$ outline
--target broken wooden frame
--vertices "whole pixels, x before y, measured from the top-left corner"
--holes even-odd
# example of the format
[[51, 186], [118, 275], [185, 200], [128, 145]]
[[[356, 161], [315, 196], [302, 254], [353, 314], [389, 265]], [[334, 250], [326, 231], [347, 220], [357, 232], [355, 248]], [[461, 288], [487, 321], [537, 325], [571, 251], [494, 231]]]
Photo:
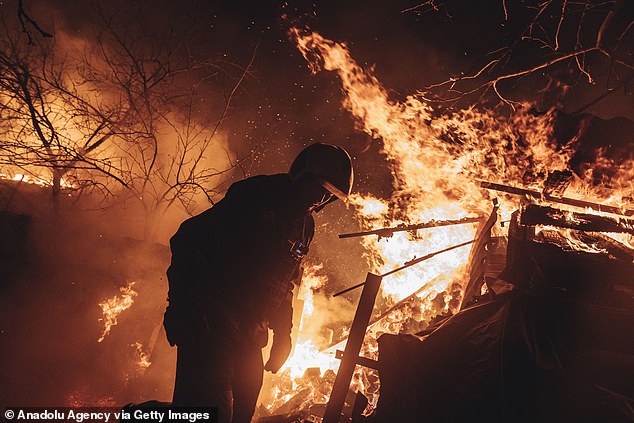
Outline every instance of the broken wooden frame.
[[[381, 283], [384, 277], [405, 269], [444, 252], [474, 243], [483, 235], [479, 235], [474, 239], [412, 260], [382, 275], [368, 273], [364, 282], [337, 293], [335, 296], [363, 286], [363, 288], [344, 351], [337, 351], [336, 357], [341, 359], [341, 363], [335, 379], [329, 400], [324, 413], [323, 423], [339, 423], [355, 368], [357, 364], [378, 370], [378, 361], [359, 356]], [[497, 203], [495, 203], [494, 208], [489, 219], [484, 223], [489, 232], [497, 218]]]
[[[385, 273], [379, 277], [386, 277], [422, 262], [442, 253], [450, 251], [473, 243], [477, 240], [475, 239], [469, 241], [446, 248], [426, 255], [418, 258], [415, 258], [407, 262], [403, 265]], [[350, 287], [338, 292], [332, 295], [336, 297], [353, 290], [362, 287], [368, 282], [366, 281]]]
[[382, 279], [380, 275], [368, 273], [363, 288], [359, 302], [353, 321], [348, 339], [341, 359], [341, 363], [337, 373], [331, 394], [324, 413], [323, 423], [338, 423], [344, 406], [345, 400], [356, 365], [359, 361], [359, 354], [379, 289]]

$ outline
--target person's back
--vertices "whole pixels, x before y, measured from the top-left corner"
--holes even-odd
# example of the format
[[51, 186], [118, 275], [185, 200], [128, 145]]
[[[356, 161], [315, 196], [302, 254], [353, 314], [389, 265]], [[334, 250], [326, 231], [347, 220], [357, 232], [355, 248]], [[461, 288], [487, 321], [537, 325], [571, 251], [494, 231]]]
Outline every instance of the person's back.
[[[290, 280], [299, 267], [298, 257], [291, 254], [293, 244], [300, 244], [308, 247], [314, 232], [314, 222], [312, 216], [304, 210], [293, 209], [290, 203], [291, 190], [290, 181], [286, 173], [269, 176], [258, 176], [237, 182], [231, 186], [225, 198], [206, 211], [185, 221], [170, 241], [172, 252], [172, 264], [168, 270], [169, 286], [170, 312], [183, 309], [188, 315], [190, 329], [202, 330], [206, 326], [232, 327], [246, 337], [258, 335], [254, 331], [266, 332], [261, 325], [287, 296], [292, 287]], [[174, 330], [168, 329], [168, 338], [172, 344], [188, 330], [179, 328]]]

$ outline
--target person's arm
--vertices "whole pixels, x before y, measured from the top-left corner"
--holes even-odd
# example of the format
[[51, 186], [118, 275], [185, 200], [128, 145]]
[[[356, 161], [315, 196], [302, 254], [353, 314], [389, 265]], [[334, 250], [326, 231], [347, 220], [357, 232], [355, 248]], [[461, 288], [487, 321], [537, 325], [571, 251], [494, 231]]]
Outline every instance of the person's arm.
[[276, 373], [287, 360], [292, 348], [291, 334], [293, 313], [292, 302], [292, 290], [289, 290], [284, 300], [275, 311], [271, 315], [269, 319], [269, 326], [273, 331], [273, 343], [271, 349], [270, 356], [264, 368], [272, 373]]
[[202, 326], [203, 321], [201, 311], [200, 292], [201, 281], [206, 263], [205, 256], [201, 251], [195, 235], [199, 232], [196, 220], [188, 220], [182, 224], [178, 231], [170, 240], [170, 246], [172, 254], [171, 262], [167, 272], [169, 284], [168, 301], [168, 306], [164, 316], [164, 325], [170, 345], [190, 344]]

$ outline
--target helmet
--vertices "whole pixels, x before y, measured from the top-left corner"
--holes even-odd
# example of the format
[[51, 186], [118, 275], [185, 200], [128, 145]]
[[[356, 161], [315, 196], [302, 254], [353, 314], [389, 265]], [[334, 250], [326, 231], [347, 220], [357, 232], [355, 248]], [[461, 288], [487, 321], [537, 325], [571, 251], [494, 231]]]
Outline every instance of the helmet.
[[300, 152], [292, 164], [289, 173], [289, 177], [295, 181], [304, 175], [309, 174], [316, 176], [319, 180], [323, 188], [335, 196], [345, 201], [351, 192], [353, 180], [353, 171], [351, 159], [348, 153], [342, 148], [337, 146], [321, 143], [317, 143], [309, 146]]

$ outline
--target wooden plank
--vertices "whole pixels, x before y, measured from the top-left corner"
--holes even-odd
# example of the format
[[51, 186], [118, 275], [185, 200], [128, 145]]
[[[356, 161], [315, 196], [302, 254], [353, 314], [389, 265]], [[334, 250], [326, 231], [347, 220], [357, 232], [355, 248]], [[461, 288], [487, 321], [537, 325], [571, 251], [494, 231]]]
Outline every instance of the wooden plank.
[[[356, 359], [356, 364], [369, 368], [376, 370], [379, 370], [379, 362], [376, 360], [372, 359], [362, 356], [357, 356]], [[343, 351], [341, 350], [336, 350], [335, 352], [335, 356], [338, 360], [343, 358]]]
[[532, 204], [525, 207], [521, 215], [520, 223], [524, 225], [534, 226], [540, 224], [572, 229], [589, 232], [598, 232], [625, 233], [634, 234], [634, 219], [620, 218], [614, 218], [592, 214], [564, 211], [550, 207]]
[[569, 205], [582, 208], [591, 208], [597, 211], [609, 213], [626, 216], [634, 216], [634, 210], [632, 209], [621, 208], [567, 197], [559, 197], [555, 196], [535, 190], [521, 188], [484, 181], [480, 181], [480, 186], [490, 190], [494, 190], [511, 194], [529, 196], [551, 202]]
[[331, 393], [324, 415], [323, 423], [339, 423], [344, 405], [346, 396], [348, 392], [360, 351], [382, 279], [379, 275], [368, 273], [354, 318], [338, 372]]

